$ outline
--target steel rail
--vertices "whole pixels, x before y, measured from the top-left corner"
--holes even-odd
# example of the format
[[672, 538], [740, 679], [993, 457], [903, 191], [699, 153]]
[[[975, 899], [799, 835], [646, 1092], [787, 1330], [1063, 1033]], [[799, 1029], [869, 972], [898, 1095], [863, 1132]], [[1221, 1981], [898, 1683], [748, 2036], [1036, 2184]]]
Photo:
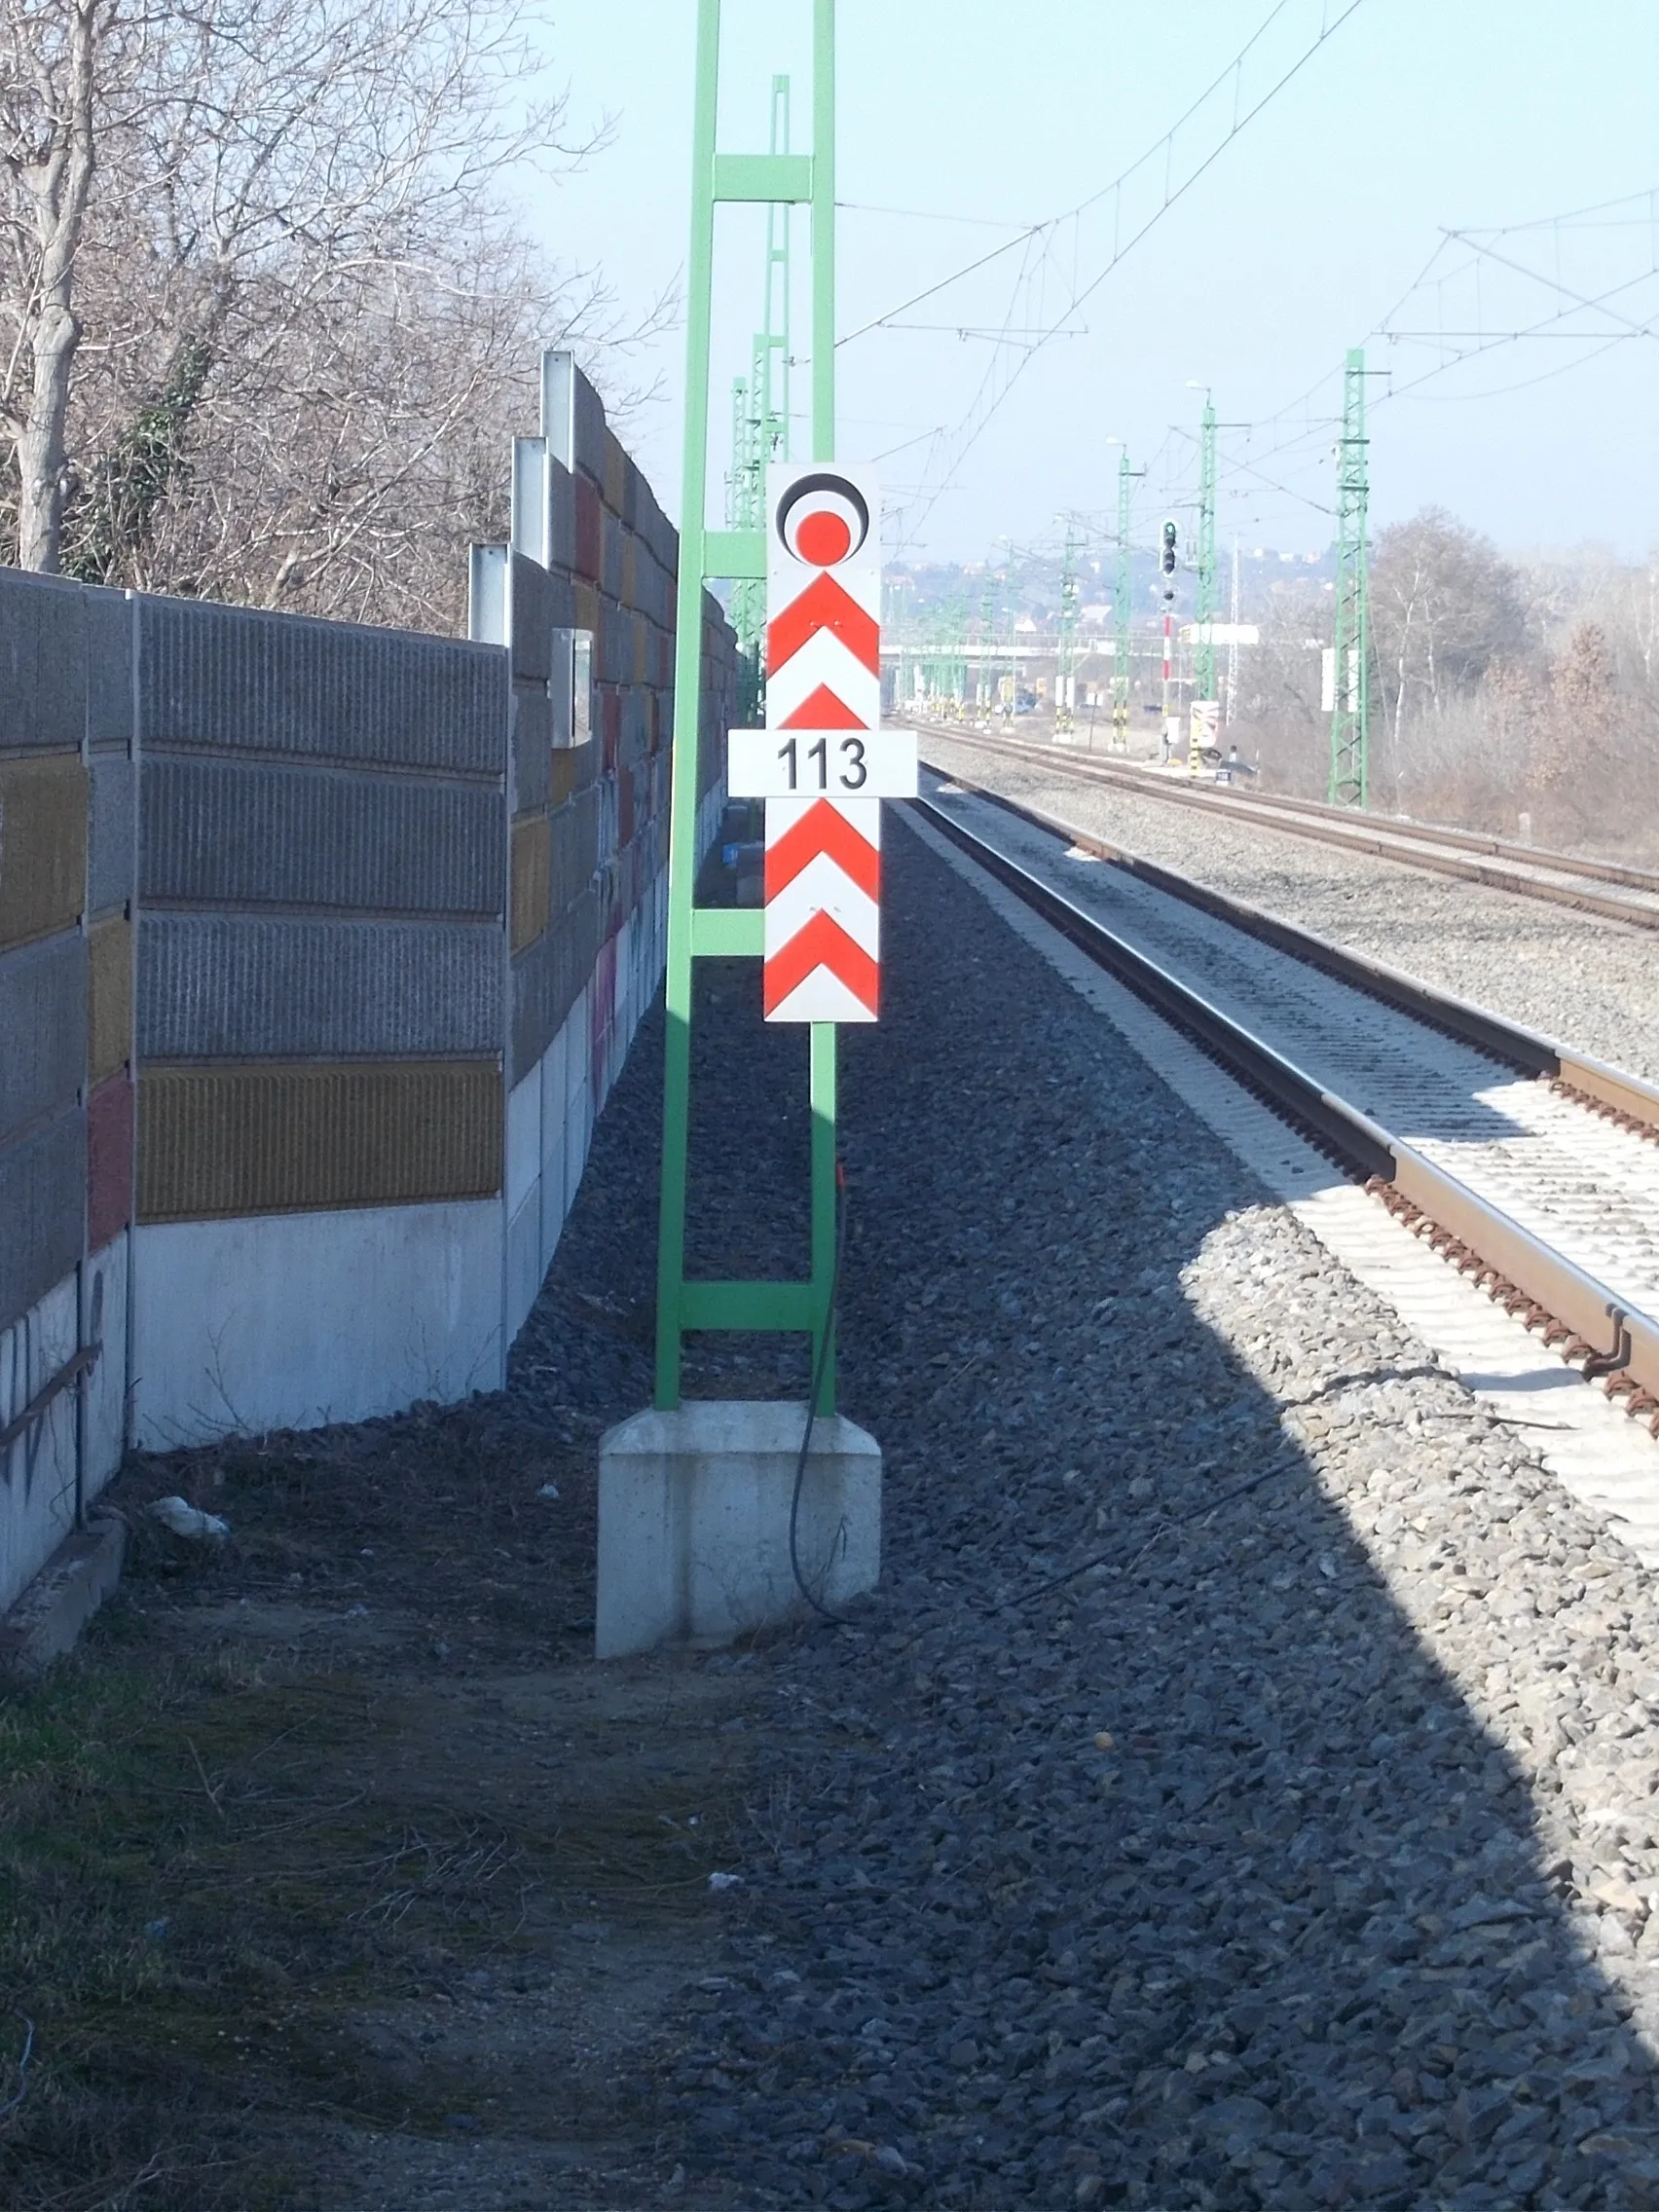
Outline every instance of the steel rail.
[[1631, 1399], [1630, 1411], [1651, 1416], [1659, 1434], [1659, 1321], [1623, 1302], [1613, 1291], [1338, 1094], [1181, 978], [926, 797], [913, 802], [929, 824], [1102, 967], [1346, 1167], [1379, 1190], [1391, 1206], [1426, 1217], [1430, 1240], [1546, 1338]]
[[1213, 917], [1528, 1074], [1547, 1078], [1579, 1094], [1611, 1117], [1659, 1140], [1659, 1088], [1515, 1022], [1429, 985], [1407, 973], [1346, 948], [1302, 927], [1171, 871], [1043, 809], [953, 772], [934, 770], [987, 802]]
[[[1203, 810], [1295, 836], [1647, 929], [1659, 930], [1659, 906], [1651, 907], [1549, 881], [1525, 869], [1541, 869], [1637, 890], [1659, 899], [1659, 875], [1449, 830], [1400, 821], [1356, 821], [1348, 811], [1272, 794], [1249, 794], [1185, 784], [1103, 762], [1066, 757], [1053, 748], [929, 724], [912, 724], [924, 741], [928, 736], [1051, 770], [1074, 780], [1129, 792], [1144, 797]], [[1488, 865], [1481, 853], [1514, 863], [1513, 866]]]

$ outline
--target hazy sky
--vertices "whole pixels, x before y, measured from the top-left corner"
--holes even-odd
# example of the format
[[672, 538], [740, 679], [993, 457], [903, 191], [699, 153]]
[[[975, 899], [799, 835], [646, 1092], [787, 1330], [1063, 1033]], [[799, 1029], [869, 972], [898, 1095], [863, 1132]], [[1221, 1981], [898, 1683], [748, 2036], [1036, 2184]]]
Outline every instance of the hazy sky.
[[[1659, 544], [1659, 341], [1632, 335], [1590, 359], [1592, 347], [1659, 318], [1659, 5], [1651, 0], [1366, 0], [1104, 279], [1059, 336], [1038, 349], [965, 456], [958, 433], [984, 380], [1018, 357], [986, 333], [1041, 333], [1063, 321], [1067, 303], [1162, 199], [1163, 156], [1082, 220], [1015, 249], [900, 319], [941, 327], [877, 330], [839, 349], [841, 454], [873, 460], [907, 508], [917, 550], [976, 560], [1005, 536], [1027, 545], [1052, 540], [1060, 510], [1115, 514], [1119, 440], [1150, 474], [1140, 496], [1146, 530], [1194, 492], [1201, 385], [1212, 387], [1223, 431], [1222, 538], [1313, 549], [1329, 542], [1342, 356], [1366, 342], [1373, 377], [1372, 516], [1379, 526], [1435, 502], [1517, 550], [1601, 539], [1631, 555]], [[1094, 195], [1150, 150], [1271, 17], [1236, 90], [1246, 110], [1347, 5], [1339, 0], [840, 0], [839, 328], [847, 334], [991, 247]], [[641, 305], [681, 275], [685, 251], [693, 0], [557, 0], [547, 55], [578, 121], [611, 113], [616, 138], [585, 172], [532, 195], [533, 217], [556, 254], [602, 266], [625, 304]], [[726, 0], [721, 141], [727, 151], [763, 147], [772, 72], [793, 76], [796, 150], [810, 148], [809, 0]], [[715, 478], [723, 466], [730, 377], [744, 365], [760, 306], [761, 217], [748, 208], [722, 214], [718, 250]], [[667, 507], [678, 514], [683, 340], [679, 329], [650, 355], [666, 392], [631, 439]], [[1610, 302], [1389, 397], [1441, 355], [1379, 328], [1469, 332], [1452, 350], [1558, 316], [1569, 291]], [[1233, 83], [1176, 138], [1166, 171], [1177, 183], [1226, 136]], [[1592, 223], [1556, 227], [1551, 218], [1628, 199]], [[1446, 229], [1483, 233], [1484, 254], [1441, 239]], [[796, 318], [805, 409], [805, 289]], [[1440, 248], [1430, 287], [1410, 290]]]

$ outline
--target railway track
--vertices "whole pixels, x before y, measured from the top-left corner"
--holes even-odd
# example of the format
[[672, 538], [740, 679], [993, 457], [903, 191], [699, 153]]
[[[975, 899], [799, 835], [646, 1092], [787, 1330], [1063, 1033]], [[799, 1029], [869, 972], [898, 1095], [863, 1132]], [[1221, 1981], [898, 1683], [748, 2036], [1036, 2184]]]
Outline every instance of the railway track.
[[1357, 819], [1347, 810], [1269, 794], [1249, 793], [1078, 755], [1061, 746], [997, 737], [963, 727], [914, 723], [923, 744], [930, 737], [1077, 781], [1132, 792], [1135, 795], [1206, 811], [1260, 828], [1567, 907], [1646, 930], [1659, 930], [1659, 874], [1534, 848], [1468, 832], [1369, 816]]
[[1387, 1206], [1659, 1436], [1659, 1088], [1288, 924], [1149, 864], [1029, 805], [935, 776], [917, 806], [934, 827], [1370, 1187]]

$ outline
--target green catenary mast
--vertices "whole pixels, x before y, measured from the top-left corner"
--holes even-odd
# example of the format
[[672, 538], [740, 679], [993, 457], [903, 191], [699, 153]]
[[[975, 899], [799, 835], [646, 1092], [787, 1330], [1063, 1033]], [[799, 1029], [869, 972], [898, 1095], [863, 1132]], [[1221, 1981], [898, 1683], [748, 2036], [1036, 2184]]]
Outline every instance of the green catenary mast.
[[[727, 527], [733, 530], [760, 529], [764, 520], [766, 468], [769, 461], [790, 458], [790, 392], [791, 205], [768, 203], [761, 328], [754, 337], [749, 380], [734, 379], [732, 447], [726, 512]], [[731, 617], [738, 639], [744, 682], [738, 712], [750, 725], [758, 722], [763, 712], [762, 643], [765, 590], [763, 578], [743, 578], [732, 585]], [[788, 155], [790, 136], [790, 78], [777, 75], [771, 89], [769, 149], [771, 156]]]
[[1113, 715], [1114, 744], [1126, 749], [1130, 714], [1133, 591], [1132, 555], [1131, 545], [1133, 484], [1135, 477], [1125, 451], [1120, 458], [1116, 571], [1114, 597], [1115, 634], [1113, 667]]
[[1360, 348], [1346, 354], [1343, 433], [1339, 453], [1337, 569], [1335, 584], [1334, 684], [1328, 797], [1332, 803], [1363, 807], [1368, 804], [1370, 653], [1367, 550], [1368, 447], [1365, 414], [1365, 355]]
[[1213, 403], [1207, 396], [1201, 423], [1199, 494], [1196, 557], [1197, 579], [1196, 619], [1198, 641], [1195, 673], [1197, 697], [1205, 701], [1216, 699], [1215, 659], [1213, 633], [1217, 608], [1217, 418]]
[[1077, 544], [1074, 521], [1068, 518], [1062, 565], [1059, 619], [1056, 643], [1055, 708], [1055, 729], [1057, 734], [1072, 731], [1075, 718], [1072, 692], [1075, 682], [1076, 641], [1078, 608]]
[[715, 213], [719, 203], [808, 203], [811, 208], [811, 459], [834, 460], [835, 0], [813, 0], [813, 154], [721, 155], [717, 142], [721, 0], [698, 0], [692, 150], [691, 226], [686, 287], [686, 406], [677, 608], [664, 1062], [664, 1120], [657, 1289], [655, 1403], [665, 1411], [681, 1404], [682, 1335], [693, 1330], [800, 1331], [811, 1336], [814, 1361], [823, 1355], [820, 1413], [834, 1412], [834, 1360], [830, 1338], [836, 1242], [836, 1032], [833, 1024], [813, 1023], [809, 1032], [811, 1257], [807, 1280], [686, 1280], [685, 1261], [693, 962], [700, 957], [762, 956], [762, 909], [696, 907], [704, 590], [708, 579], [764, 579], [766, 544], [763, 528], [710, 532], [706, 520]]
[[[759, 505], [764, 505], [763, 469], [765, 461], [791, 459], [790, 404], [791, 209], [788, 203], [768, 203], [762, 331], [756, 336], [754, 361], [762, 467]], [[789, 154], [791, 129], [791, 82], [788, 76], [776, 76], [772, 84], [769, 143], [772, 156]]]

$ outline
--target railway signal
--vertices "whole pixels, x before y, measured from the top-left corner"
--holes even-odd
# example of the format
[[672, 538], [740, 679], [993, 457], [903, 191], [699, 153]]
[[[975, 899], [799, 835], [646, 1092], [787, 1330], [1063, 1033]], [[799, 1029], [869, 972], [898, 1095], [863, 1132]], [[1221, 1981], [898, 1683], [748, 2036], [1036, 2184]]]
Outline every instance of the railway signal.
[[728, 792], [733, 796], [766, 800], [762, 997], [765, 1019], [776, 1021], [872, 1021], [878, 1007], [880, 799], [917, 793], [916, 743], [913, 733], [880, 728], [880, 494], [867, 472], [840, 465], [775, 466], [768, 472], [766, 728], [729, 734]]
[[1165, 519], [1162, 526], [1161, 563], [1164, 580], [1162, 590], [1164, 605], [1162, 635], [1161, 702], [1162, 756], [1166, 761], [1179, 738], [1179, 723], [1173, 712], [1172, 623], [1171, 608], [1175, 595], [1174, 577], [1177, 565], [1178, 532], [1174, 519]]

